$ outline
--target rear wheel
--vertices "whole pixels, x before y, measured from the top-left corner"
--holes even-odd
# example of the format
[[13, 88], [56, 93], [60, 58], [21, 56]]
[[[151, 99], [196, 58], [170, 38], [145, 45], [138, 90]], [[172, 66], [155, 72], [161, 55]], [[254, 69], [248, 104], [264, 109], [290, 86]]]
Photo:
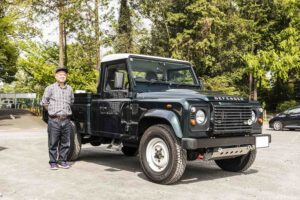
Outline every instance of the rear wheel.
[[248, 154], [240, 156], [234, 158], [218, 160], [215, 160], [215, 163], [222, 169], [226, 171], [237, 172], [241, 172], [246, 170], [254, 163], [256, 156], [256, 150], [253, 150], [248, 153]]
[[77, 132], [77, 128], [74, 122], [72, 120], [71, 122], [72, 130], [73, 130], [70, 137], [71, 138], [70, 143], [70, 148], [68, 157], [68, 161], [72, 161], [76, 160], [79, 156], [81, 149], [81, 137], [80, 133]]
[[282, 122], [278, 121], [275, 121], [273, 125], [274, 129], [277, 131], [282, 130], [283, 127]]
[[138, 149], [137, 147], [133, 147], [123, 146], [121, 150], [122, 151], [124, 155], [131, 157], [136, 156], [138, 153]]
[[152, 181], [157, 183], [166, 184], [170, 184], [175, 182], [179, 180], [184, 172], [186, 167], [187, 155], [186, 150], [182, 149], [180, 143], [175, 136], [173, 130], [170, 126], [162, 124], [154, 125], [147, 129], [144, 134], [140, 142], [139, 153], [139, 157], [142, 168], [146, 176]]

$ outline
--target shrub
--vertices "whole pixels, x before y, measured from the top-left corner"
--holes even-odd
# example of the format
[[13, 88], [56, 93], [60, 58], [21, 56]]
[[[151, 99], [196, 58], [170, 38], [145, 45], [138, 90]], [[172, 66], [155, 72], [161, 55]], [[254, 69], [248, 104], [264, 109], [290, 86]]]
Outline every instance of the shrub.
[[294, 107], [298, 105], [297, 101], [293, 100], [287, 100], [289, 101], [285, 101], [277, 105], [276, 110], [277, 112], [281, 112], [290, 108]]

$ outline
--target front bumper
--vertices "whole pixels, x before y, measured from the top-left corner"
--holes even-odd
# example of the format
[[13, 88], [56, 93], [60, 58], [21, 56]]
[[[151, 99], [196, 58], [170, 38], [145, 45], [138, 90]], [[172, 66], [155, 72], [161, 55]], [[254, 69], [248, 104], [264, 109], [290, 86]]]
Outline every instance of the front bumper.
[[204, 148], [223, 147], [237, 146], [248, 145], [255, 145], [256, 148], [268, 147], [269, 143], [271, 143], [271, 135], [267, 134], [257, 134], [259, 135], [248, 136], [236, 137], [216, 138], [203, 138], [199, 139], [193, 138], [182, 138], [182, 148], [192, 150]]

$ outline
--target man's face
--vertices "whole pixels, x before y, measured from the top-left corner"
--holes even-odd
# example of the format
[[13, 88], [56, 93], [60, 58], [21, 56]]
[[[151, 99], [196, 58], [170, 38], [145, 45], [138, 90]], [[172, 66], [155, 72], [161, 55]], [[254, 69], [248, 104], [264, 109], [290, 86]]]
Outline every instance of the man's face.
[[65, 83], [66, 79], [67, 79], [67, 75], [66, 72], [62, 71], [60, 71], [56, 73], [55, 76], [57, 82], [60, 83]]

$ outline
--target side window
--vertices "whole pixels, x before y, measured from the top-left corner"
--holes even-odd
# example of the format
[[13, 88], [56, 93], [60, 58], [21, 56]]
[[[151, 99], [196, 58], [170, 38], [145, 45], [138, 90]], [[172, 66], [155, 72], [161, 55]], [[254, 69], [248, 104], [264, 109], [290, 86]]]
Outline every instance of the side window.
[[[124, 63], [120, 64], [108, 65], [106, 69], [105, 80], [105, 86], [104, 90], [107, 91], [123, 90], [127, 90], [129, 88], [128, 75], [125, 64]], [[117, 81], [122, 81], [118, 83], [117, 82]]]
[[293, 109], [289, 111], [289, 114], [296, 114], [300, 113], [300, 108], [295, 108], [297, 109]]

